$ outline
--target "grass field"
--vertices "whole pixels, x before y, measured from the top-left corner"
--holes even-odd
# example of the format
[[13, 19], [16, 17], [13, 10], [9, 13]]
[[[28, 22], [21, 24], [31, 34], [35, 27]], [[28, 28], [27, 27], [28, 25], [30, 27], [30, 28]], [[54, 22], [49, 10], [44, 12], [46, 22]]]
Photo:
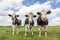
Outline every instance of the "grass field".
[[12, 34], [12, 28], [10, 27], [0, 27], [0, 40], [60, 40], [60, 27], [49, 27], [47, 31], [48, 31], [48, 36], [46, 37], [44, 37], [44, 35], [40, 37], [38, 35], [38, 31], [37, 27], [34, 27], [34, 35], [31, 35], [31, 33], [27, 34], [27, 36], [24, 36], [24, 31], [25, 33], [24, 28], [25, 27], [21, 27], [20, 30], [20, 32], [17, 36], [16, 33], [13, 37]]

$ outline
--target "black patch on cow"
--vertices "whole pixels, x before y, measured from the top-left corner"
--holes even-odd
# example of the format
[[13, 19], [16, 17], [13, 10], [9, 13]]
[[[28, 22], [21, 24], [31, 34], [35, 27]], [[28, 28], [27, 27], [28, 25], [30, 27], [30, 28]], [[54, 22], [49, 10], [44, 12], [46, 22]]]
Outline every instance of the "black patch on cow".
[[44, 25], [48, 25], [48, 19], [45, 20], [47, 21], [43, 21], [41, 18], [41, 16], [39, 16], [37, 20], [37, 25], [41, 25], [43, 28]]
[[[26, 17], [25, 24], [29, 24], [29, 19], [27, 18]], [[34, 22], [33, 19], [31, 24], [30, 22], [30, 25], [34, 26]]]
[[17, 26], [21, 25], [21, 20], [19, 20], [16, 18], [15, 22], [12, 22], [13, 25], [17, 25]]

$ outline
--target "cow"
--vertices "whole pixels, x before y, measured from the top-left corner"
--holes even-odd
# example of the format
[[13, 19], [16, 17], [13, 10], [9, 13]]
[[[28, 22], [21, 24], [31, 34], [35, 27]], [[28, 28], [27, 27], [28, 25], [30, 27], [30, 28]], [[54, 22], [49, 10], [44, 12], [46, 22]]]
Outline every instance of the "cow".
[[12, 26], [13, 32], [12, 30], [12, 35], [16, 34], [15, 33], [15, 31], [17, 35], [19, 32], [19, 27], [21, 24], [21, 20], [18, 20], [17, 16], [18, 18], [19, 16], [20, 15], [16, 15], [14, 12], [13, 15], [9, 14], [8, 14], [11, 18], [12, 19], [12, 23], [13, 27]]
[[39, 15], [37, 19], [37, 23], [39, 32], [39, 35], [40, 37], [43, 31], [46, 37], [47, 35], [47, 30], [48, 20], [46, 16], [48, 16], [46, 15], [51, 13], [51, 11], [47, 11], [43, 10], [41, 12], [37, 12], [38, 16]]
[[33, 36], [33, 31], [32, 27], [34, 26], [34, 22], [33, 17], [36, 17], [36, 15], [33, 15], [31, 12], [27, 15], [24, 16], [27, 17], [25, 21], [25, 25], [24, 23], [25, 27], [25, 37], [27, 34], [26, 33], [31, 31]]

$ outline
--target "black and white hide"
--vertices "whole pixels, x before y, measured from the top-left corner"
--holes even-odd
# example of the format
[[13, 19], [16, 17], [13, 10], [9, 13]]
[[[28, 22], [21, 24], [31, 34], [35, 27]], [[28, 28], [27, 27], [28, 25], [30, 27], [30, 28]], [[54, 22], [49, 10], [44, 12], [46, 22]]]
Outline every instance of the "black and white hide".
[[37, 19], [37, 23], [39, 32], [39, 36], [41, 36], [41, 33], [44, 32], [46, 37], [47, 35], [47, 30], [48, 20], [46, 16], [48, 16], [46, 15], [51, 13], [51, 11], [46, 12], [45, 10], [40, 11], [42, 12], [37, 12], [38, 16], [39, 15]]
[[24, 16], [27, 17], [25, 21], [25, 37], [28, 31], [29, 33], [31, 30], [33, 36], [33, 30], [34, 22], [33, 17], [36, 17], [36, 15], [34, 15], [31, 13], [30, 13], [27, 15]]
[[10, 18], [11, 16], [12, 22], [12, 26], [13, 24], [12, 28], [13, 30], [12, 31], [12, 35], [14, 35], [16, 31], [16, 34], [20, 33], [19, 32], [19, 28], [21, 27], [19, 27], [21, 24], [21, 20], [18, 20], [17, 16], [18, 17], [20, 16], [18, 15], [12, 14], [14, 15], [9, 14]]

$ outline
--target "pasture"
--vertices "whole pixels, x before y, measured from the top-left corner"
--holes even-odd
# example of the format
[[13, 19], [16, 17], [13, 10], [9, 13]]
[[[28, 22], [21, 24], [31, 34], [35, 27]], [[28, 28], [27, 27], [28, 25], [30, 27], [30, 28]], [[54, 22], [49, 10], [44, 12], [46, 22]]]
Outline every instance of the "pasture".
[[33, 36], [31, 33], [28, 33], [27, 36], [24, 36], [25, 31], [23, 26], [22, 28], [21, 26], [20, 31], [20, 32], [17, 36], [16, 33], [13, 37], [12, 32], [12, 28], [10, 27], [0, 27], [0, 40], [60, 40], [60, 27], [58, 26], [55, 27], [51, 26], [52, 27], [48, 27], [47, 33], [48, 31], [48, 36], [46, 37], [45, 38], [43, 33], [41, 37], [38, 36], [38, 28], [36, 27], [33, 28], [34, 34]]

